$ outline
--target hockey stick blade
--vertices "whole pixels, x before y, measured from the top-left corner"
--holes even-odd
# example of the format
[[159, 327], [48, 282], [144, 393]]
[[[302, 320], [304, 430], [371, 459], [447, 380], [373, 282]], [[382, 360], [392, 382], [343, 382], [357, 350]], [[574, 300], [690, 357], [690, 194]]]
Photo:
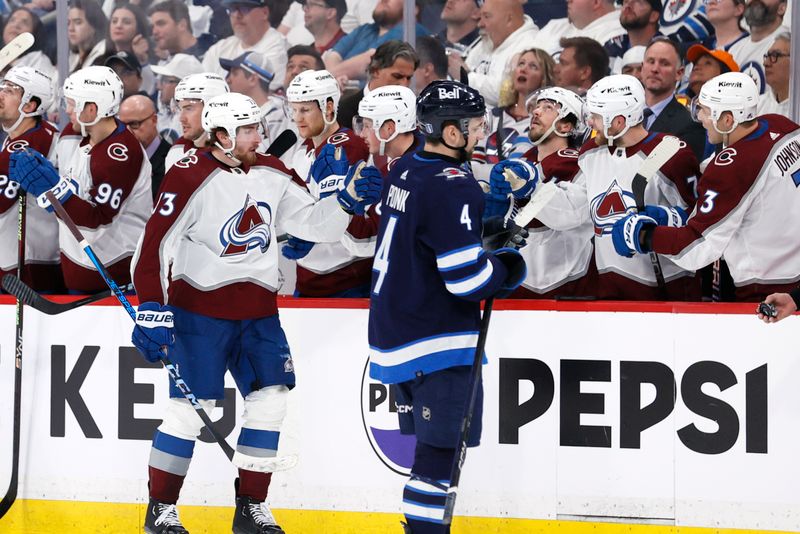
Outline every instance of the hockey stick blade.
[[526, 228], [527, 226], [549, 202], [555, 194], [557, 189], [556, 185], [551, 182], [546, 182], [537, 187], [529, 202], [518, 212], [514, 219], [515, 224], [522, 228]]
[[290, 130], [284, 130], [270, 145], [265, 152], [279, 158], [289, 150], [297, 141], [297, 137], [295, 133]]
[[647, 182], [652, 179], [665, 163], [675, 155], [681, 149], [681, 142], [677, 137], [671, 136], [665, 136], [659, 143], [650, 153], [641, 164], [636, 175], [634, 176], [631, 187], [638, 212], [645, 208], [644, 197]]
[[261, 458], [243, 454], [236, 450], [231, 461], [237, 468], [252, 471], [269, 473], [288, 470], [292, 468], [297, 464], [299, 458], [295, 455], [290, 455], [266, 458]]
[[[51, 301], [45, 298], [15, 276], [10, 274], [4, 276], [2, 280], [2, 286], [5, 291], [14, 296], [24, 304], [45, 314], [52, 315], [56, 315], [92, 303], [114, 296], [112, 291], [108, 290], [97, 293], [76, 301], [65, 303], [59, 303]], [[128, 292], [133, 290], [133, 284], [129, 284], [120, 288], [124, 292]]]
[[28, 32], [25, 32], [20, 34], [0, 50], [0, 72], [21, 55], [34, 45], [34, 38], [32, 34]]

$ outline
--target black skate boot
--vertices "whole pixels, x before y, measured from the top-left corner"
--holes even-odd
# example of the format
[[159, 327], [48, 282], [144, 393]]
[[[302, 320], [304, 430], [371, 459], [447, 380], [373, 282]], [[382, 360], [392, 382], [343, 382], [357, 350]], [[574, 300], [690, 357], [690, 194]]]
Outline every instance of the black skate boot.
[[185, 529], [178, 518], [177, 509], [175, 505], [171, 504], [162, 503], [151, 498], [148, 505], [144, 529], [147, 534], [189, 534], [188, 530]]
[[285, 532], [276, 522], [271, 512], [265, 503], [258, 502], [246, 496], [237, 497], [236, 498], [236, 509], [232, 529], [234, 534], [285, 534]]

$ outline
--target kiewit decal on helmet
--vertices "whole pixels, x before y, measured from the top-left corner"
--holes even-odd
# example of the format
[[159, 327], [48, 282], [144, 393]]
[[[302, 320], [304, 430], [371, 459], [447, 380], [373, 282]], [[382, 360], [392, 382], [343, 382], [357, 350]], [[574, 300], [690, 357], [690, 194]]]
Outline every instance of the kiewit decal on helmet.
[[459, 82], [448, 80], [439, 80], [431, 83], [421, 92], [417, 101], [417, 122], [419, 130], [427, 136], [441, 139], [445, 122], [454, 121], [466, 139], [468, 132], [469, 119], [484, 116], [486, 112], [485, 100], [480, 93], [473, 88]]
[[[642, 122], [645, 103], [645, 95], [643, 86], [637, 78], [629, 75], [620, 74], [607, 76], [597, 82], [588, 90], [586, 97], [584, 119], [588, 123], [591, 114], [598, 114], [603, 120], [603, 134], [608, 140], [609, 147], [613, 144], [613, 140], [623, 136], [630, 128]], [[608, 131], [613, 119], [618, 116], [623, 116], [625, 120], [625, 126], [618, 134], [610, 135]]]
[[175, 88], [174, 99], [177, 102], [188, 99], [200, 100], [205, 103], [212, 98], [229, 92], [229, 87], [223, 78], [217, 74], [209, 72], [194, 74], [182, 78]]
[[[360, 101], [358, 109], [358, 116], [354, 118], [353, 128], [359, 135], [363, 127], [363, 119], [368, 119], [372, 121], [372, 128], [377, 138], [380, 142], [380, 155], [384, 155], [385, 145], [401, 133], [411, 132], [416, 129], [416, 96], [411, 89], [403, 86], [390, 85], [373, 90]], [[392, 120], [395, 125], [395, 131], [386, 139], [381, 138], [380, 129], [384, 122]]]
[[241, 126], [257, 124], [261, 124], [261, 110], [252, 98], [238, 93], [227, 93], [212, 98], [205, 102], [201, 120], [202, 128], [210, 134], [215, 128], [221, 128], [226, 131], [232, 143], [231, 148], [225, 148], [215, 141], [215, 145], [225, 152], [226, 156], [236, 160], [233, 155], [233, 151], [236, 145], [236, 137], [237, 129]]
[[[582, 135], [586, 130], [583, 114], [584, 101], [577, 94], [570, 90], [558, 87], [548, 87], [540, 90], [532, 94], [526, 101], [526, 108], [531, 116], [533, 115], [533, 109], [539, 101], [546, 101], [555, 103], [558, 107], [558, 113], [556, 118], [546, 132], [538, 139], [532, 141], [534, 145], [538, 145], [546, 139], [553, 133], [561, 137], [576, 136]], [[558, 121], [568, 118], [571, 114], [574, 118], [576, 126], [568, 133], [562, 133], [555, 130]]]
[[[94, 125], [103, 118], [114, 117], [118, 112], [123, 93], [123, 86], [119, 77], [111, 68], [103, 66], [90, 66], [75, 72], [65, 80], [63, 88], [63, 96], [74, 101], [74, 111], [81, 128], [82, 135], [86, 136], [85, 127]], [[97, 108], [97, 115], [93, 121], [86, 123], [82, 122], [79, 117], [87, 103], [94, 103]]]
[[[315, 71], [309, 70], [300, 73], [293, 79], [286, 91], [287, 100], [291, 103], [296, 103], [313, 101], [317, 103], [321, 111], [325, 125], [333, 124], [336, 120], [339, 101], [341, 94], [338, 83], [332, 75], [326, 70]], [[333, 107], [333, 115], [331, 120], [327, 121], [326, 106], [328, 99], [332, 99]]]
[[[22, 88], [22, 96], [18, 109], [20, 116], [9, 128], [3, 127], [5, 131], [10, 132], [17, 128], [25, 117], [33, 117], [43, 115], [52, 104], [54, 97], [53, 79], [49, 76], [30, 66], [15, 66], [8, 71], [2, 84], [9, 83]], [[34, 96], [39, 100], [39, 104], [35, 110], [29, 113], [23, 111], [24, 106], [28, 104]]]
[[[738, 72], [729, 72], [717, 76], [708, 81], [702, 86], [697, 101], [701, 105], [709, 109], [714, 129], [722, 135], [730, 134], [740, 123], [754, 119], [757, 114], [756, 110], [759, 99], [759, 91], [751, 77], [744, 73]], [[727, 111], [731, 113], [734, 121], [732, 127], [727, 131], [719, 130], [717, 123], [722, 114]], [[693, 110], [692, 114], [696, 116], [696, 110]]]

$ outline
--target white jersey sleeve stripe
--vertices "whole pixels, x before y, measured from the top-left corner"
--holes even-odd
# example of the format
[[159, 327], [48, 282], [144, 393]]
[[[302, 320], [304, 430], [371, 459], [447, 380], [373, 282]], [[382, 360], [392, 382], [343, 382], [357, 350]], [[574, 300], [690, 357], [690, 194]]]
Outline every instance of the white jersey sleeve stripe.
[[493, 266], [491, 262], [486, 262], [485, 266], [479, 272], [475, 274], [457, 281], [445, 282], [445, 285], [448, 291], [457, 296], [463, 296], [477, 291], [490, 281], [493, 271]]
[[478, 244], [456, 250], [437, 256], [437, 267], [440, 272], [444, 272], [464, 267], [475, 263], [478, 259], [482, 251], [482, 247]]

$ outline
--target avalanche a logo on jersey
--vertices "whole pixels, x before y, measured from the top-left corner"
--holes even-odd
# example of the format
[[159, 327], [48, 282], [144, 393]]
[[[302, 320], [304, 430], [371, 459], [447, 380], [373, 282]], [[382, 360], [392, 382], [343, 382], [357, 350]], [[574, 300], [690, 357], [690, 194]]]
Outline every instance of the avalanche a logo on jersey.
[[615, 179], [608, 189], [603, 193], [593, 198], [590, 204], [590, 211], [594, 224], [596, 237], [605, 234], [611, 234], [614, 223], [625, 215], [628, 209], [625, 199], [627, 197], [632, 199], [632, 194], [622, 189], [618, 184]]
[[746, 74], [752, 78], [758, 88], [760, 94], [764, 94], [766, 83], [764, 70], [762, 64], [758, 61], [750, 61], [741, 66], [740, 71]]
[[229, 257], [244, 254], [255, 248], [259, 247], [262, 254], [267, 251], [271, 241], [271, 235], [270, 226], [272, 219], [271, 209], [267, 203], [254, 201], [248, 194], [242, 209], [228, 219], [221, 230], [219, 235], [223, 250], [220, 257]]
[[363, 426], [369, 442], [376, 456], [390, 470], [405, 477], [409, 476], [413, 464], [416, 441], [415, 436], [401, 434], [399, 426], [398, 411], [410, 410], [411, 406], [397, 405], [393, 388], [370, 378], [368, 370], [370, 365], [370, 359], [368, 358], [362, 375], [361, 394], [361, 409]]

